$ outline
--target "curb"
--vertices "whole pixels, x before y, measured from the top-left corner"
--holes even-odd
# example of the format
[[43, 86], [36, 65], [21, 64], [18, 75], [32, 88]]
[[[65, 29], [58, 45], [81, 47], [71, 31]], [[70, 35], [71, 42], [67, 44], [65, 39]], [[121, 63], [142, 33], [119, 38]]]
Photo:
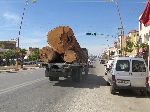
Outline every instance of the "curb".
[[11, 70], [0, 70], [0, 73], [4, 72], [11, 73], [17, 73], [19, 71]]
[[0, 70], [0, 73], [5, 72], [12, 73], [16, 73], [20, 71], [29, 70], [35, 70], [39, 68], [40, 67], [28, 67], [24, 68], [22, 70], [22, 68], [17, 70], [13, 69], [5, 70]]

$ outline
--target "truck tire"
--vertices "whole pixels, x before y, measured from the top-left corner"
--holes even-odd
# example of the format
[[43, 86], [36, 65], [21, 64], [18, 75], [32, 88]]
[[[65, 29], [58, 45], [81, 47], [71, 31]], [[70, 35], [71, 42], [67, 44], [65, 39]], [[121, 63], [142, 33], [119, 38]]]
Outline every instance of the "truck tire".
[[144, 89], [145, 90], [140, 91], [142, 96], [147, 96], [148, 95], [148, 91]]
[[113, 85], [112, 86], [111, 84], [110, 89], [111, 94], [115, 95], [116, 91]]
[[85, 75], [88, 75], [88, 70], [89, 72], [88, 67], [89, 66], [86, 66], [85, 69]]
[[45, 70], [45, 77], [48, 77], [48, 72], [49, 71]]
[[51, 81], [58, 81], [59, 79], [59, 77], [54, 77], [50, 76], [49, 79]]
[[81, 78], [82, 72], [80, 68], [75, 68], [73, 69], [72, 70], [72, 80], [75, 82], [80, 82], [80, 81], [82, 77]]
[[89, 69], [88, 71], [88, 66], [86, 66], [84, 70], [84, 74], [82, 74], [82, 80], [86, 80], [87, 78], [88, 73]]

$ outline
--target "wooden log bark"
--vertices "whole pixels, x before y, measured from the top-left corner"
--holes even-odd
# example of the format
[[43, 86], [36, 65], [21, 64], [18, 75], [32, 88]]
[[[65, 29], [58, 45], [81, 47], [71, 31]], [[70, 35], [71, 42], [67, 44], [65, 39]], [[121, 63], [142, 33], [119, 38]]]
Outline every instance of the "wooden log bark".
[[80, 47], [77, 41], [71, 28], [67, 26], [61, 26], [59, 27], [58, 27], [54, 29], [48, 33], [48, 41], [49, 45], [53, 48], [53, 50], [59, 53], [60, 54], [64, 54], [65, 52], [66, 51], [72, 49], [73, 49], [78, 46], [80, 49]]
[[63, 59], [63, 61], [68, 62], [86, 62], [87, 58], [87, 57], [81, 48], [75, 37], [73, 32], [71, 28], [67, 26], [60, 26], [58, 27], [57, 27], [49, 32], [48, 33], [48, 43], [52, 48], [53, 50], [59, 54], [59, 55], [64, 56]]
[[64, 61], [69, 63], [76, 62], [78, 59], [79, 58], [76, 52], [72, 50], [69, 50], [65, 52], [64, 57]]
[[52, 47], [47, 46], [45, 47], [43, 47], [40, 52], [39, 56], [41, 61], [46, 62], [57, 62], [55, 61], [62, 62], [63, 61], [60, 55], [51, 48]]

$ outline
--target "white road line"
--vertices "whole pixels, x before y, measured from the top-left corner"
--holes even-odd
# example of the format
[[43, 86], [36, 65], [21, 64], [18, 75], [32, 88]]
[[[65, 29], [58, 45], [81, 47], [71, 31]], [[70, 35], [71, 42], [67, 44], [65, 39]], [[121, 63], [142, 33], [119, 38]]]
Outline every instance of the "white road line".
[[32, 81], [30, 81], [17, 85], [4, 89], [0, 90], [0, 95], [8, 92], [13, 91], [22, 87], [23, 87], [34, 84], [35, 83], [42, 81], [48, 78], [45, 77], [43, 78], [42, 78]]

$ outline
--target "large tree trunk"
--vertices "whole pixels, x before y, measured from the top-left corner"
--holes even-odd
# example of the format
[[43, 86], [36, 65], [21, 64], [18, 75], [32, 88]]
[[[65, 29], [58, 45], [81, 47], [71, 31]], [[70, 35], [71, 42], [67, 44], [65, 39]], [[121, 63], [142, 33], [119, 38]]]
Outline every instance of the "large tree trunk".
[[50, 47], [46, 46], [47, 47], [43, 47], [41, 50], [39, 54], [40, 61], [47, 62], [63, 62], [62, 56], [56, 52]]
[[73, 32], [71, 28], [67, 26], [61, 26], [59, 27], [58, 27], [54, 29], [49, 32], [48, 33], [48, 42], [50, 46], [51, 46], [54, 51], [61, 55], [64, 55], [64, 61], [67, 62], [86, 62], [87, 58], [86, 54], [84, 53], [76, 39]]

